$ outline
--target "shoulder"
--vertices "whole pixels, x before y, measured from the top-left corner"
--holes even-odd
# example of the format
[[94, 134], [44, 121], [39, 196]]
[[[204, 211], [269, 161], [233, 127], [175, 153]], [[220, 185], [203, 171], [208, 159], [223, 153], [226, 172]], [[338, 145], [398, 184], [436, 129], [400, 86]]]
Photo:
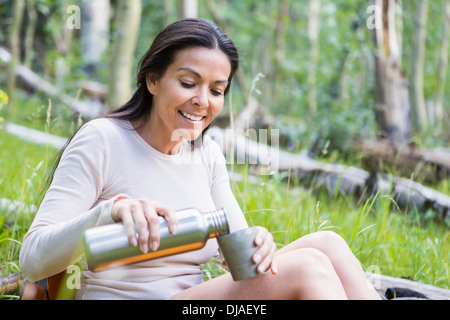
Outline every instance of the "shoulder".
[[125, 121], [121, 120], [106, 118], [96, 118], [86, 123], [81, 127], [80, 131], [96, 132], [107, 133], [112, 133], [119, 132], [125, 130], [129, 128], [129, 124]]
[[82, 126], [74, 136], [74, 140], [82, 139], [84, 140], [88, 139], [92, 142], [101, 142], [105, 143], [110, 140], [114, 141], [118, 136], [123, 135], [126, 130], [128, 130], [127, 123], [124, 121], [114, 119], [104, 118], [98, 118], [89, 121]]

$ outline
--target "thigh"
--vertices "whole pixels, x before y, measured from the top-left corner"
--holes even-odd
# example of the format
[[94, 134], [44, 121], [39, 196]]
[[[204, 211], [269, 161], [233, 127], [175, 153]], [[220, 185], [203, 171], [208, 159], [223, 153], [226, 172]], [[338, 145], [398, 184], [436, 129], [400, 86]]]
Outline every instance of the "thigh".
[[313, 249], [300, 249], [298, 250], [292, 250], [283, 254], [278, 255], [277, 259], [278, 267], [278, 274], [274, 275], [269, 272], [250, 279], [238, 281], [234, 281], [229, 273], [207, 281], [199, 285], [190, 288], [174, 296], [172, 299], [187, 299], [194, 300], [198, 299], [225, 300], [288, 300], [304, 298], [305, 299], [317, 299], [321, 298], [328, 299], [346, 298], [345, 293], [336, 274], [335, 274], [330, 261], [320, 251]]

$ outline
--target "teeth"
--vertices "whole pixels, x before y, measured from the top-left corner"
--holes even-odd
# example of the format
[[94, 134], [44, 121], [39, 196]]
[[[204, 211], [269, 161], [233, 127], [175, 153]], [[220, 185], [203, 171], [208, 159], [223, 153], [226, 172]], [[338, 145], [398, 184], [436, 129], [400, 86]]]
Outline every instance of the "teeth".
[[201, 116], [195, 116], [182, 111], [181, 110], [182, 115], [191, 120], [195, 121], [199, 121], [203, 119], [203, 117]]

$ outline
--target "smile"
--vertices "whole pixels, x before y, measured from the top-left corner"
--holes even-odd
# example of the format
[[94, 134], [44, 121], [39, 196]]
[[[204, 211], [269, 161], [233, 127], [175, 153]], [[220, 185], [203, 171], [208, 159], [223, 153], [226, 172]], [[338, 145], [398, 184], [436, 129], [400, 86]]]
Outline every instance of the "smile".
[[187, 113], [183, 111], [179, 111], [184, 117], [190, 120], [195, 121], [199, 121], [203, 119], [205, 117], [201, 116], [197, 116], [190, 114]]

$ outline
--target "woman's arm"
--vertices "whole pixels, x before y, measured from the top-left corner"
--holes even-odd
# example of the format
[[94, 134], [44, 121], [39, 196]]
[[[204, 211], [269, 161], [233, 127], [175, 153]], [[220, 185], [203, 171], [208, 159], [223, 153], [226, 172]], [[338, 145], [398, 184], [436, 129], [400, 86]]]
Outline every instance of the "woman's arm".
[[108, 144], [102, 133], [95, 124], [88, 123], [77, 133], [64, 151], [59, 164], [55, 171], [52, 183], [46, 194], [33, 222], [28, 232], [25, 236], [20, 254], [20, 268], [28, 280], [35, 281], [59, 273], [82, 257], [81, 238], [84, 230], [98, 225], [112, 223], [111, 209], [115, 199], [99, 199], [108, 173]]

